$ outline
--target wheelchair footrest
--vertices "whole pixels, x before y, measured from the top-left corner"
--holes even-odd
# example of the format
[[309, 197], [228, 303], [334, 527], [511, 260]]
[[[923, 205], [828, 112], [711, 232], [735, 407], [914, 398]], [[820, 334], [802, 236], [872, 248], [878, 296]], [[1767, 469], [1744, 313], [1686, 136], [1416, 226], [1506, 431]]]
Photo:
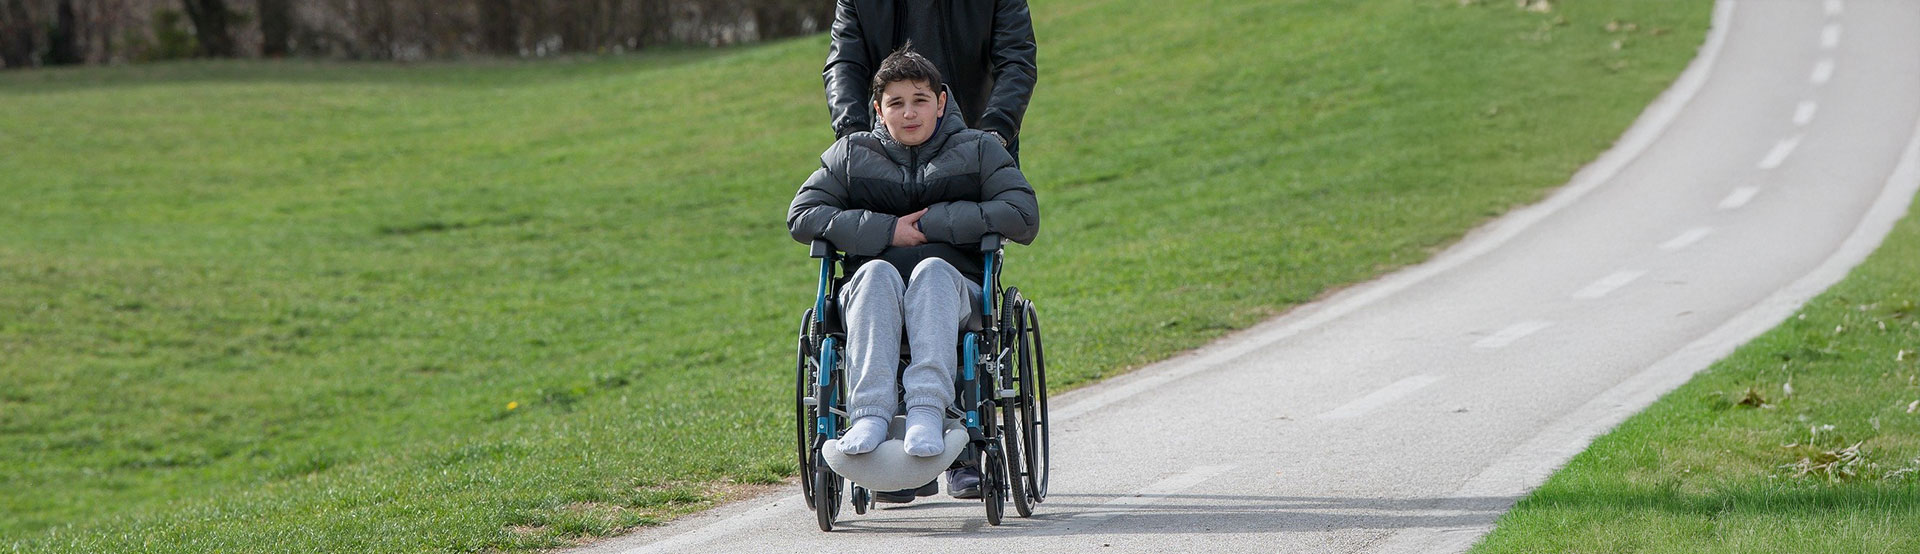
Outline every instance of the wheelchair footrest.
[[[828, 466], [837, 474], [871, 490], [888, 491], [917, 488], [933, 480], [950, 467], [954, 460], [965, 450], [969, 440], [969, 433], [956, 420], [948, 420], [945, 435], [945, 449], [941, 455], [930, 457], [913, 456], [906, 453], [904, 439], [892, 438], [883, 442], [871, 452], [855, 455], [846, 455], [839, 450], [837, 439], [827, 440], [821, 447], [821, 452]], [[905, 434], [897, 417], [891, 437], [899, 437]]]

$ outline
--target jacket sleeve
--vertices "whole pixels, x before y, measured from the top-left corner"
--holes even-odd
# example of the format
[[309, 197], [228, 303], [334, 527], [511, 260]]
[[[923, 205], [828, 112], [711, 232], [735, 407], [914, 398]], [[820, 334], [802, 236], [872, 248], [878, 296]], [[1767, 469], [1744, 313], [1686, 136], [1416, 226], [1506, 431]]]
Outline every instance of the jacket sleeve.
[[1037, 81], [1037, 46], [1026, 0], [999, 0], [996, 4], [989, 58], [994, 84], [984, 110], [977, 124], [979, 129], [996, 132], [1011, 141], [1018, 136], [1022, 121]]
[[837, 139], [852, 133], [871, 129], [873, 122], [868, 105], [870, 101], [870, 79], [877, 60], [871, 60], [853, 0], [838, 0], [830, 33], [831, 40], [828, 57], [822, 73], [832, 126]]
[[982, 202], [953, 201], [932, 204], [920, 221], [920, 229], [929, 241], [956, 244], [977, 244], [985, 233], [997, 233], [1008, 239], [1024, 244], [1031, 244], [1039, 229], [1039, 210], [1034, 192], [1006, 149], [996, 141], [984, 136], [976, 142], [981, 150]]
[[802, 185], [791, 204], [787, 218], [790, 234], [794, 240], [806, 244], [816, 239], [826, 239], [840, 250], [856, 256], [876, 256], [890, 244], [897, 217], [891, 215], [860, 209], [849, 209], [849, 197], [845, 177], [838, 168], [843, 168], [849, 148], [847, 139], [838, 141], [822, 155], [822, 164]]

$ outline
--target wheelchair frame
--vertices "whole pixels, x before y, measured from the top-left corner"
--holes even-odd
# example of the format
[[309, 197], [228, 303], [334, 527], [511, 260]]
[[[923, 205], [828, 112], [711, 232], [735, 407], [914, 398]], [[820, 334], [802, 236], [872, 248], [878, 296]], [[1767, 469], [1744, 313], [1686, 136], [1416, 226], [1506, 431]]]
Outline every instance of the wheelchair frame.
[[[988, 524], [1001, 525], [1005, 499], [1012, 497], [1018, 515], [1028, 518], [1046, 497], [1050, 459], [1044, 355], [1037, 310], [1016, 288], [1001, 289], [1002, 240], [998, 234], [988, 234], [980, 243], [987, 277], [981, 292], [982, 331], [965, 331], [961, 339], [955, 407], [949, 407], [949, 416], [962, 418], [969, 436], [970, 454], [956, 460], [956, 467], [978, 467], [982, 477], [981, 488]], [[814, 240], [810, 256], [821, 260], [816, 303], [804, 313], [799, 335], [795, 391], [796, 450], [805, 500], [822, 531], [832, 531], [846, 482], [826, 465], [821, 450], [827, 440], [836, 438], [847, 425], [847, 380], [842, 363], [846, 338], [838, 314], [837, 293], [849, 275], [845, 256], [825, 240]], [[864, 514], [872, 502], [872, 492], [855, 484], [848, 493], [856, 514]]]

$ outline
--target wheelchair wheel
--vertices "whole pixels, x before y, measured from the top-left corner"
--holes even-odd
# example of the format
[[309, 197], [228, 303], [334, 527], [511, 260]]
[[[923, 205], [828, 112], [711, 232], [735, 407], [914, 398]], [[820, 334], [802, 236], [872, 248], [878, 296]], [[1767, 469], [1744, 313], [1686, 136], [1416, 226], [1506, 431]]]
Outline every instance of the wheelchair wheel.
[[860, 515], [865, 514], [868, 508], [872, 503], [872, 497], [870, 491], [864, 487], [856, 485], [852, 489], [850, 497], [850, 501], [853, 506], [855, 514]]
[[1037, 309], [1022, 297], [1020, 308], [1024, 325], [1020, 329], [1017, 342], [1015, 346], [1020, 375], [1018, 391], [1021, 429], [1020, 436], [1023, 474], [1013, 476], [1020, 481], [1025, 494], [1023, 499], [1016, 499], [1016, 503], [1037, 504], [1043, 501], [1047, 495], [1050, 465], [1050, 444], [1044, 352]]
[[815, 467], [813, 475], [812, 494], [818, 526], [824, 532], [831, 532], [840, 508], [840, 495], [843, 481], [838, 475], [832, 472], [822, 460], [815, 460]]
[[817, 435], [814, 425], [815, 410], [806, 405], [808, 386], [813, 380], [807, 361], [812, 357], [809, 339], [813, 309], [808, 309], [802, 318], [798, 341], [798, 353], [796, 367], [796, 382], [794, 394], [797, 466], [805, 502], [809, 509], [814, 509], [812, 477], [814, 467], [811, 451]]
[[1005, 492], [1007, 481], [1006, 465], [1001, 452], [1000, 445], [996, 442], [989, 442], [983, 450], [981, 464], [982, 475], [981, 490], [988, 523], [994, 526], [1001, 525], [1004, 515]]
[[[1023, 400], [1019, 395], [1021, 384], [1018, 367], [1018, 353], [1015, 351], [1014, 362], [1001, 369], [1003, 381], [997, 387], [1016, 390], [1015, 397], [998, 399], [1003, 420], [1001, 432], [1009, 495], [1013, 499], [1016, 512], [1021, 517], [1032, 517], [1033, 503], [1028, 500], [1024, 475], [1026, 467], [1025, 460], [1022, 455], [1024, 438], [1026, 434]], [[998, 341], [1003, 352], [1017, 347], [1019, 335], [1016, 331], [1025, 327], [1024, 311], [1020, 307], [1025, 303], [1016, 288], [1009, 288], [1003, 295], [1000, 328], [1002, 338]]]

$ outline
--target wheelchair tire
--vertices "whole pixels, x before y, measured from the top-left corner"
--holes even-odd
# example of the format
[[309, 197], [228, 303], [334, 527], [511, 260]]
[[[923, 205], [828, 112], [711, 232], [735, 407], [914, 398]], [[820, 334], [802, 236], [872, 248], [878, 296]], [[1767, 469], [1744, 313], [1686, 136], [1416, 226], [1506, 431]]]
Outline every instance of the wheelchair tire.
[[868, 509], [872, 502], [872, 496], [870, 491], [864, 487], [856, 485], [852, 489], [850, 497], [850, 501], [856, 515], [864, 515]]
[[[1026, 434], [1024, 404], [1028, 401], [1018, 393], [1023, 387], [1019, 371], [1019, 351], [1015, 350], [1011, 363], [1001, 369], [1005, 381], [999, 387], [1016, 389], [1016, 397], [999, 400], [1003, 421], [1001, 432], [1009, 495], [1013, 501], [1016, 513], [1021, 517], [1032, 517], [1034, 504], [1028, 497], [1025, 475], [1029, 470], [1022, 455], [1024, 438]], [[1000, 326], [1001, 338], [998, 342], [1003, 350], [1018, 348], [1020, 335], [1018, 331], [1025, 327], [1024, 307], [1025, 302], [1015, 287], [1004, 291]]]
[[1037, 309], [1022, 297], [1020, 305], [1023, 322], [1016, 346], [1020, 378], [1018, 393], [1021, 427], [1020, 434], [1023, 475], [1015, 477], [1021, 479], [1027, 503], [1036, 504], [1043, 502], [1047, 494], [1050, 468], [1050, 444], [1044, 350]]
[[987, 522], [995, 527], [1001, 525], [1004, 517], [1006, 484], [1007, 480], [1006, 466], [998, 442], [989, 442], [984, 449], [981, 462], [982, 478], [981, 486], [982, 498], [986, 511]]
[[814, 481], [812, 485], [813, 499], [818, 527], [824, 532], [831, 532], [840, 507], [841, 478], [827, 467], [823, 460], [815, 460], [815, 469], [812, 477]]
[[806, 505], [810, 509], [814, 509], [814, 502], [811, 477], [813, 473], [812, 446], [815, 441], [814, 412], [805, 402], [809, 383], [812, 381], [807, 362], [810, 357], [810, 333], [813, 310], [809, 308], [803, 315], [798, 341], [798, 353], [796, 367], [796, 384], [794, 394], [797, 465]]

